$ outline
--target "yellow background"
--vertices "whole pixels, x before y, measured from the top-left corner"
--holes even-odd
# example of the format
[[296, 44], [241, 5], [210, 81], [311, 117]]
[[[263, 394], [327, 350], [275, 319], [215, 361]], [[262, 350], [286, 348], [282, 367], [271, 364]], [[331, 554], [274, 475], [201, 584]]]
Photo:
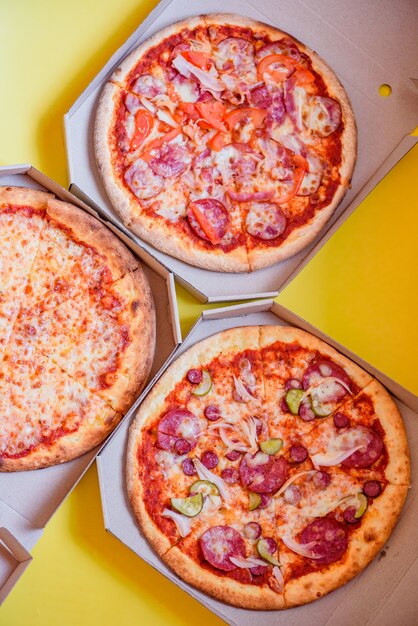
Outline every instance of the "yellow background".
[[[417, 285], [418, 243], [417, 238], [418, 216], [417, 182], [418, 152], [417, 147], [402, 160], [277, 300], [323, 330], [416, 393], [418, 389], [418, 292]], [[98, 71], [157, 2], [142, 0], [72, 0], [64, 3], [59, 0], [0, 0], [0, 7], [0, 111], [0, 165], [29, 162], [65, 186], [67, 179], [63, 133], [63, 115]], [[221, 621], [143, 562], [103, 529], [96, 471], [94, 465], [54, 517], [33, 552], [34, 561], [0, 610], [0, 625], [5, 626], [90, 626], [94, 624], [126, 626], [136, 624], [213, 626]], [[183, 331], [188, 330], [203, 307], [180, 287], [178, 292]]]

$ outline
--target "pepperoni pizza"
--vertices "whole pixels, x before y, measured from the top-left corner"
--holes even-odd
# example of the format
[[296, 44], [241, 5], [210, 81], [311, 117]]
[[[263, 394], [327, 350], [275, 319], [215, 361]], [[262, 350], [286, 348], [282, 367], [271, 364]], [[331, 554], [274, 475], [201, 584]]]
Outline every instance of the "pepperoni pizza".
[[213, 14], [189, 18], [160, 31], [129, 55], [115, 71], [102, 93], [95, 125], [95, 150], [99, 169], [108, 195], [126, 225], [157, 248], [192, 265], [219, 271], [234, 272], [250, 271], [270, 265], [294, 255], [314, 239], [340, 202], [349, 186], [356, 158], [356, 127], [350, 103], [342, 86], [332, 71], [317, 54], [289, 35], [271, 26], [241, 16]]
[[127, 456], [127, 486], [132, 507], [143, 532], [162, 559], [187, 582], [225, 602], [250, 609], [280, 609], [313, 601], [359, 574], [383, 546], [399, 517], [409, 484], [409, 455], [402, 419], [389, 394], [370, 375], [322, 341], [299, 329], [280, 326], [252, 326], [227, 330], [193, 346], [169, 367], [142, 405], [131, 428]]
[[148, 283], [137, 261], [125, 246], [97, 220], [75, 206], [57, 200], [52, 194], [20, 187], [0, 187], [0, 471], [31, 470], [63, 462], [83, 454], [101, 442], [115, 427], [145, 382], [152, 362], [154, 347], [154, 307]]

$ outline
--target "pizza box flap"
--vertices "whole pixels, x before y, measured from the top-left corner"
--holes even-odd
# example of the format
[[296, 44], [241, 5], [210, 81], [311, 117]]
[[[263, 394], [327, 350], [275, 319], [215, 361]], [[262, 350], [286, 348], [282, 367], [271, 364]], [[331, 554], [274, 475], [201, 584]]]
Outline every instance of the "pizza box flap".
[[[398, 523], [381, 552], [365, 570], [350, 582], [312, 604], [283, 611], [252, 611], [229, 606], [206, 595], [187, 584], [171, 571], [152, 549], [139, 529], [131, 511], [125, 485], [125, 453], [130, 423], [126, 420], [123, 425], [98, 455], [97, 461], [105, 525], [106, 529], [147, 562], [229, 624], [236, 626], [281, 626], [299, 626], [306, 623], [322, 626], [356, 626], [362, 622], [375, 626], [392, 623], [408, 624], [408, 615], [418, 615], [418, 596], [408, 591], [409, 606], [404, 601], [408, 581], [412, 581], [413, 572], [417, 572], [418, 548], [418, 537], [415, 531], [418, 512], [418, 495], [411, 489]], [[327, 341], [379, 378], [380, 374], [374, 368], [303, 320], [275, 302], [268, 300], [204, 311], [182, 343], [171, 357], [171, 362], [195, 343], [227, 328], [255, 324], [264, 324], [296, 325]], [[403, 417], [410, 447], [413, 475], [418, 465], [418, 410], [417, 399], [405, 389], [405, 402], [399, 399], [402, 388], [384, 375], [382, 382], [392, 384], [397, 396], [393, 398]], [[178, 602], [184, 601], [180, 596]]]
[[28, 550], [24, 547], [12, 533], [4, 527], [0, 527], [0, 606], [29, 564], [32, 559], [32, 557]]
[[[351, 188], [331, 219], [314, 241], [296, 256], [273, 266], [247, 274], [220, 273], [196, 268], [156, 250], [123, 227], [106, 194], [96, 167], [93, 144], [93, 129], [95, 112], [103, 85], [123, 58], [140, 43], [165, 26], [193, 14], [225, 11], [225, 4], [220, 0], [195, 0], [192, 9], [180, 0], [163, 0], [102, 69], [65, 116], [65, 123], [69, 176], [73, 193], [102, 208], [110, 221], [117, 224], [162, 264], [173, 271], [181, 283], [201, 301], [235, 301], [243, 299], [273, 297], [297, 274], [381, 179], [416, 142], [417, 138], [406, 137], [416, 126], [418, 115], [418, 83], [413, 81], [418, 75], [415, 26], [418, 21], [418, 3], [409, 3], [401, 10], [390, 0], [371, 0], [367, 3], [325, 0], [304, 2], [299, 0], [230, 0], [226, 10], [273, 24], [290, 33], [317, 51], [337, 73], [350, 96], [358, 125], [359, 137], [358, 159]], [[384, 84], [390, 85], [392, 92], [389, 97], [381, 97], [379, 87]]]
[[[0, 524], [17, 537], [25, 546], [27, 541], [33, 545], [42, 532], [43, 528], [64, 499], [76, 485], [95, 458], [102, 445], [78, 458], [63, 464], [35, 471], [4, 473], [0, 473]], [[143, 269], [149, 281], [155, 302], [157, 323], [156, 352], [149, 378], [151, 382], [160, 368], [181, 340], [181, 334], [176, 303], [174, 276], [128, 238], [121, 234], [116, 227], [112, 226], [113, 232], [123, 240], [141, 260]], [[0, 186], [13, 185], [52, 191], [61, 200], [74, 203], [100, 220], [101, 216], [66, 190], [39, 171], [27, 164], [8, 167], [0, 167]], [[139, 396], [133, 406], [133, 410], [141, 397]], [[0, 551], [0, 569], [3, 559]], [[124, 418], [129, 417], [129, 410]], [[0, 594], [3, 593], [0, 584]]]

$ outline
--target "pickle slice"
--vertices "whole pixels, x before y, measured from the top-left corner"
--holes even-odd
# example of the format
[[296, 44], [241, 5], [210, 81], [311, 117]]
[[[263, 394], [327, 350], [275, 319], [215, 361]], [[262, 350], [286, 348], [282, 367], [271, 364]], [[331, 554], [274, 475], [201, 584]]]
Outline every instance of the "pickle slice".
[[364, 514], [368, 507], [368, 501], [367, 497], [364, 493], [360, 492], [357, 494], [357, 498], [359, 502], [359, 505], [354, 516], [357, 519], [361, 518]]
[[329, 416], [332, 412], [332, 409], [323, 404], [321, 404], [318, 398], [315, 394], [311, 394], [310, 399], [311, 406], [314, 413], [316, 417], [325, 417]]
[[212, 378], [210, 374], [207, 370], [203, 370], [202, 373], [203, 378], [201, 383], [194, 388], [191, 393], [196, 396], [204, 396], [209, 393], [212, 387]]
[[203, 496], [214, 495], [218, 496], [220, 493], [217, 485], [207, 480], [196, 480], [191, 486], [189, 490], [189, 494], [202, 494]]
[[304, 395], [304, 391], [300, 389], [290, 389], [286, 394], [285, 399], [290, 411], [294, 415], [298, 415], [299, 407], [302, 399]]
[[261, 538], [257, 543], [257, 550], [259, 554], [264, 560], [273, 565], [278, 566], [280, 567], [281, 565], [277, 559], [275, 559], [268, 549], [268, 545], [265, 539]]
[[261, 451], [269, 455], [274, 455], [278, 453], [281, 449], [283, 445], [283, 440], [279, 438], [275, 438], [260, 442], [259, 446], [260, 446]]
[[203, 501], [204, 501], [202, 493], [198, 493], [194, 495], [184, 498], [171, 498], [171, 505], [175, 510], [188, 517], [193, 517], [199, 514], [203, 507]]
[[257, 493], [253, 492], [249, 492], [249, 510], [251, 511], [257, 509], [261, 502], [261, 496]]

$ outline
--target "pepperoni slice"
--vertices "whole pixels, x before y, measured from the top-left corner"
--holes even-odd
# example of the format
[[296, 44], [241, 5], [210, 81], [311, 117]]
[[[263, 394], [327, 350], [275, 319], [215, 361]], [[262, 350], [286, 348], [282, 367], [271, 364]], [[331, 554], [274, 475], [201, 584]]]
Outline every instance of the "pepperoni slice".
[[285, 119], [286, 111], [285, 105], [282, 92], [278, 90], [273, 92], [272, 101], [271, 105], [267, 109], [266, 123], [266, 127], [270, 129], [274, 125], [281, 125]]
[[256, 82], [256, 69], [254, 61], [254, 47], [251, 41], [244, 38], [236, 37], [228, 37], [218, 43], [217, 50], [215, 56], [215, 61], [217, 68], [222, 70], [235, 69], [240, 78], [245, 82]]
[[176, 143], [164, 143], [161, 147], [156, 150], [156, 155], [149, 160], [149, 164], [155, 174], [164, 178], [170, 178], [177, 177], [186, 170], [191, 161], [190, 155], [187, 149], [183, 146]]
[[158, 175], [156, 175], [146, 162], [141, 159], [137, 159], [125, 172], [124, 177], [125, 181], [137, 198], [142, 199], [147, 199], [157, 195], [161, 192], [164, 187], [164, 179]]
[[254, 237], [263, 240], [272, 240], [282, 234], [286, 227], [286, 218], [279, 206], [273, 203], [266, 203], [258, 202], [252, 204], [246, 218], [246, 228], [248, 233]]
[[189, 209], [187, 213], [187, 218], [190, 226], [197, 236], [209, 242], [216, 243], [220, 241], [226, 233], [229, 226], [229, 215], [227, 210], [223, 204], [217, 200], [209, 198], [197, 200], [192, 203], [197, 206], [199, 213], [203, 215], [204, 220], [208, 225], [205, 232], [203, 227], [199, 222], [193, 210]]
[[190, 444], [189, 451], [195, 447], [200, 433], [200, 427], [198, 418], [192, 413], [185, 409], [172, 409], [163, 416], [158, 424], [157, 431], [157, 436], [158, 446], [163, 449], [172, 451], [176, 450], [176, 442], [179, 440], [184, 440]]
[[225, 571], [231, 571], [237, 568], [230, 560], [230, 557], [245, 557], [245, 543], [239, 532], [229, 526], [215, 526], [204, 532], [200, 539], [200, 546], [205, 560], [211, 565], [217, 569]]
[[284, 457], [276, 457], [270, 456], [261, 452], [258, 452], [253, 455], [248, 453], [244, 456], [240, 464], [239, 469], [240, 477], [242, 484], [250, 490], [259, 493], [275, 493], [284, 483], [287, 476], [287, 463]]
[[300, 51], [294, 42], [288, 38], [284, 38], [277, 41], [268, 44], [261, 47], [257, 52], [255, 56], [256, 62], [258, 62], [263, 58], [275, 54], [279, 54], [287, 56], [294, 60], [295, 62], [299, 62], [301, 59]]
[[265, 85], [261, 85], [250, 91], [247, 97], [251, 105], [258, 108], [267, 109], [271, 106], [273, 102], [273, 98], [271, 94]]
[[[339, 379], [351, 389], [351, 380], [350, 378], [343, 368], [329, 361], [321, 361], [323, 362], [318, 362], [308, 367], [303, 376], [303, 389], [306, 390], [314, 384], [319, 384], [322, 378], [334, 377]], [[344, 397], [347, 393], [347, 390], [336, 382], [324, 383], [324, 386], [321, 386], [321, 402], [328, 402], [337, 401]]]
[[315, 558], [315, 562], [319, 564], [328, 564], [340, 560], [346, 551], [348, 546], [348, 538], [344, 526], [332, 518], [324, 517], [316, 520], [303, 529], [300, 536], [300, 544], [306, 544], [314, 541], [316, 543], [312, 548], [312, 552], [320, 558]]
[[353, 447], [357, 445], [364, 444], [364, 446], [355, 452], [342, 462], [342, 466], [353, 468], [364, 468], [369, 467], [377, 461], [383, 453], [384, 449], [384, 443], [382, 438], [379, 433], [369, 428], [362, 426], [358, 426], [358, 427], [350, 429], [344, 434], [349, 439], [350, 443]]
[[137, 94], [142, 95], [148, 98], [152, 98], [158, 95], [166, 93], [166, 87], [163, 81], [149, 74], [145, 74], [138, 77], [138, 78], [132, 87], [132, 91]]

